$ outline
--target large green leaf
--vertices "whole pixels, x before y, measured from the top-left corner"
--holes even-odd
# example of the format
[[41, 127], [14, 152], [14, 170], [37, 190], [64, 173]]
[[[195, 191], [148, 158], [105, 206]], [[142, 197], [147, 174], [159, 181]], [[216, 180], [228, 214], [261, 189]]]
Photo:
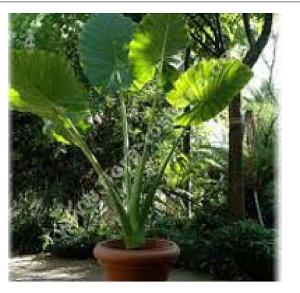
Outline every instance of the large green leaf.
[[96, 14], [90, 18], [90, 19], [85, 25], [81, 35], [79, 48], [81, 60], [83, 64], [85, 72], [92, 86], [100, 86], [105, 92], [113, 93], [123, 87], [125, 88], [129, 86], [132, 80], [128, 57], [129, 49], [129, 42], [131, 41], [133, 33], [133, 22], [130, 18], [126, 17], [121, 14]]
[[[90, 150], [75, 126], [75, 121], [80, 126], [82, 116], [89, 112], [88, 103], [88, 95], [86, 91], [76, 79], [65, 58], [55, 54], [41, 51], [13, 51], [11, 62], [11, 79], [10, 102], [11, 107], [16, 110], [26, 112], [30, 112], [53, 122], [54, 126], [50, 125], [50, 132], [58, 141], [65, 143], [71, 142], [77, 145], [85, 155], [93, 167], [99, 177], [99, 181], [106, 190], [109, 197], [109, 201], [118, 214], [121, 220], [126, 234], [130, 233], [130, 225], [125, 211], [108, 175], [106, 173], [94, 155]], [[47, 132], [49, 129], [43, 129]]]
[[233, 97], [245, 86], [252, 77], [252, 73], [248, 66], [237, 60], [212, 59], [207, 61], [203, 61], [190, 68], [175, 82], [175, 87], [167, 96], [168, 102], [173, 106], [179, 108], [184, 108], [190, 105], [190, 109], [176, 119], [176, 123], [180, 125], [196, 125], [213, 117], [223, 110], [230, 102]]
[[130, 52], [129, 56], [133, 66], [135, 85], [139, 88], [152, 79], [153, 79], [157, 65], [163, 66], [170, 61], [170, 58], [186, 47], [187, 37], [187, 30], [184, 18], [182, 14], [178, 14], [147, 14], [137, 28], [132, 41], [130, 44]]
[[43, 51], [13, 51], [11, 57], [11, 79], [10, 102], [12, 109], [23, 112], [29, 112], [50, 120], [56, 124], [56, 126], [61, 128], [61, 124], [64, 118], [70, 118], [76, 125], [86, 127], [84, 120], [89, 114], [88, 93], [84, 88], [77, 80], [71, 68], [68, 64], [66, 59], [59, 55]]

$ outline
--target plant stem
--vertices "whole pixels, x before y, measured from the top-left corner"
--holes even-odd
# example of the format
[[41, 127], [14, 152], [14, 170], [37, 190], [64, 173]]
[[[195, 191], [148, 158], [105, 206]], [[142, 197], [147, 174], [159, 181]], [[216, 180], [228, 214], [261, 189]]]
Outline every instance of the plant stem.
[[131, 228], [125, 211], [116, 192], [113, 187], [108, 176], [101, 166], [96, 158], [83, 139], [82, 139], [80, 134], [70, 119], [67, 120], [63, 118], [64, 127], [68, 132], [74, 142], [82, 151], [89, 161], [99, 177], [99, 181], [106, 190], [108, 194], [109, 201], [112, 207], [116, 212], [120, 219], [125, 233], [131, 233]]
[[156, 108], [158, 99], [156, 95], [151, 109], [150, 120], [148, 124], [144, 142], [143, 152], [141, 157], [136, 171], [134, 180], [128, 202], [128, 216], [130, 220], [131, 227], [135, 230], [139, 230], [140, 214], [140, 209], [139, 205], [141, 197], [142, 190], [143, 184], [143, 175], [145, 167], [146, 162], [148, 158], [149, 149], [149, 138], [150, 134], [153, 124], [154, 119], [154, 115]]
[[142, 247], [145, 243], [145, 235], [139, 231], [133, 231], [130, 233], [126, 233], [124, 239], [125, 245], [127, 250], [128, 249], [132, 249]]
[[125, 159], [124, 165], [126, 166], [122, 166], [125, 168], [125, 188], [124, 193], [128, 195], [126, 196], [128, 197], [131, 191], [131, 181], [129, 167], [129, 143], [128, 130], [128, 126], [126, 110], [126, 105], [125, 103], [123, 94], [121, 94], [121, 116], [122, 120], [123, 138], [123, 147], [124, 161]]
[[157, 189], [159, 186], [160, 182], [168, 163], [169, 162], [181, 139], [184, 135], [187, 128], [184, 128], [179, 136], [173, 144], [173, 145], [168, 154], [165, 158], [163, 165], [160, 168], [152, 186], [145, 199], [141, 214], [140, 229], [144, 231], [145, 224], [151, 207], [153, 203], [155, 194]]

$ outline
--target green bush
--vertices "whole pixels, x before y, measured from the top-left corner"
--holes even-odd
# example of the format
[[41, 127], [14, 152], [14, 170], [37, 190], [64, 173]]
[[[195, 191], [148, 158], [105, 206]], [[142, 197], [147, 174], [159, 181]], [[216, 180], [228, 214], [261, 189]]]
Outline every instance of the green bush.
[[62, 206], [57, 205], [49, 214], [53, 224], [47, 235], [44, 235], [44, 250], [48, 251], [57, 256], [67, 258], [72, 258], [83, 259], [92, 257], [92, 251], [97, 242], [104, 240], [108, 238], [118, 237], [119, 228], [113, 220], [112, 215], [105, 212], [106, 210], [101, 203], [100, 199], [95, 192], [82, 196], [79, 202], [76, 209], [67, 209]]
[[213, 231], [210, 243], [210, 262], [209, 266], [213, 274], [217, 277], [223, 279], [236, 279], [248, 277], [253, 280], [274, 280], [275, 248], [275, 234], [273, 230], [265, 228], [262, 226], [251, 220], [240, 220], [240, 221], [222, 227]]
[[64, 234], [63, 236], [58, 238], [54, 238], [50, 249], [53, 254], [60, 257], [69, 258], [80, 259], [91, 258], [93, 249], [99, 241], [105, 240], [105, 236], [102, 234], [98, 234], [97, 230], [93, 230], [77, 229], [72, 233], [68, 234]]
[[11, 238], [11, 250], [18, 253], [22, 254], [31, 253], [36, 253], [42, 251], [43, 247], [43, 239], [42, 241], [43, 229], [42, 222], [43, 214], [40, 203], [39, 201], [33, 201], [25, 197], [17, 202], [13, 201], [10, 216], [10, 222], [12, 227], [10, 236]]
[[214, 279], [223, 280], [274, 280], [275, 248], [275, 235], [274, 230], [268, 229], [263, 227], [252, 220], [241, 220], [231, 224], [227, 224], [223, 215], [217, 212], [199, 209], [196, 215], [193, 219], [175, 219], [172, 217], [157, 217], [149, 232], [149, 236], [156, 237], [166, 238], [176, 242], [180, 246], [181, 253], [175, 265], [193, 270], [210, 273]]
[[12, 250], [21, 254], [36, 253], [42, 251], [42, 247], [43, 241], [42, 239], [43, 231], [37, 219], [32, 218], [26, 219], [27, 220], [17, 223], [17, 222], [13, 225], [12, 230], [11, 240]]
[[175, 241], [180, 248], [180, 255], [176, 261], [175, 266], [178, 267], [183, 267], [188, 269], [199, 270], [203, 270], [203, 264], [206, 260], [208, 243], [207, 239], [205, 239], [205, 233], [201, 233], [199, 227], [197, 227], [193, 221], [186, 218], [178, 219], [170, 216], [166, 217], [161, 216], [156, 219], [149, 231], [149, 237], [165, 238], [170, 240]]

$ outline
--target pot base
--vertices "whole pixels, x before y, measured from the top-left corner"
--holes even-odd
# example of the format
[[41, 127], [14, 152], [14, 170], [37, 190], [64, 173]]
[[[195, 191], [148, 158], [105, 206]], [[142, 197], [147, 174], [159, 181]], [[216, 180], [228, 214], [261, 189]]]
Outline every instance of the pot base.
[[146, 239], [145, 246], [141, 248], [126, 250], [122, 240], [111, 240], [98, 243], [93, 252], [94, 256], [102, 268], [104, 272], [105, 279], [108, 281], [166, 281], [167, 279], [172, 265], [180, 253], [179, 247], [174, 242], [161, 239]]

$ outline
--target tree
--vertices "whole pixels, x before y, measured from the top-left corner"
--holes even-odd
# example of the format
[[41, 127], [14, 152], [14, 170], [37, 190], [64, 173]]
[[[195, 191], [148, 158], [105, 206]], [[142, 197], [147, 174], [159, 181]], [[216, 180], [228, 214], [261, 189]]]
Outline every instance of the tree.
[[[228, 181], [229, 184], [228, 189], [228, 215], [230, 219], [234, 219], [244, 214], [245, 212], [245, 201], [244, 197], [243, 174], [243, 124], [241, 110], [241, 95], [239, 94], [234, 99], [229, 106], [229, 152]], [[267, 43], [271, 32], [272, 22], [272, 14], [265, 14], [262, 32], [256, 41], [250, 27], [250, 23], [249, 14], [243, 14], [243, 21], [245, 32], [249, 45], [249, 49], [243, 59], [243, 62], [252, 68], [255, 64]]]
[[[238, 56], [246, 64], [252, 68], [266, 45], [270, 35], [272, 23], [272, 14], [267, 14], [263, 15], [259, 14], [189, 14], [191, 30], [191, 35], [196, 44], [198, 44], [198, 49], [197, 53], [199, 57], [208, 55], [219, 58], [225, 55], [230, 55], [231, 51], [235, 46], [239, 46], [241, 51]], [[228, 168], [228, 216], [232, 219], [239, 217], [245, 213], [245, 207], [243, 177], [243, 164], [242, 160], [243, 154], [243, 125], [241, 109], [241, 96], [239, 93], [229, 106], [229, 153], [228, 157], [229, 161]], [[263, 21], [261, 34], [256, 38], [258, 31], [253, 31], [250, 25], [250, 17], [253, 17], [256, 23]], [[249, 49], [245, 50], [247, 43]]]

